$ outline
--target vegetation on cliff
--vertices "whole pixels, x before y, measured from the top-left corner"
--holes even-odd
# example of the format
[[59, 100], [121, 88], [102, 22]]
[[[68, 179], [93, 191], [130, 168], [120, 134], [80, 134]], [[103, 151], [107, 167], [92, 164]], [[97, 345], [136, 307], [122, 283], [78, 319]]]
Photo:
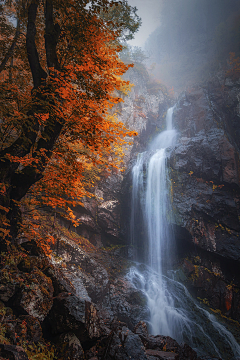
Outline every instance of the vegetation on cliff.
[[[89, 191], [99, 171], [104, 168], [108, 171], [118, 165], [116, 159], [126, 135], [131, 136], [136, 133], [127, 130], [122, 123], [118, 122], [112, 110], [113, 106], [123, 100], [114, 92], [128, 87], [128, 83], [120, 77], [131, 65], [126, 65], [118, 58], [118, 53], [122, 48], [118, 40], [125, 32], [131, 37], [141, 23], [136, 13], [136, 9], [129, 6], [126, 1], [120, 4], [105, 0], [96, 1], [72, 0], [67, 3], [61, 0], [5, 1], [0, 2], [1, 9], [0, 24], [1, 30], [0, 85], [1, 89], [0, 108], [0, 186], [1, 238], [14, 241], [19, 233], [22, 224], [21, 217], [21, 201], [27, 193], [30, 212], [38, 207], [47, 206], [54, 208], [63, 208], [70, 218], [75, 219], [70, 208], [85, 195], [90, 195]], [[112, 16], [119, 5], [128, 20], [123, 22], [119, 14]], [[28, 223], [27, 227], [32, 229], [34, 235], [38, 228]], [[84, 176], [85, 171], [92, 171], [92, 176]], [[32, 220], [37, 215], [33, 213]]]

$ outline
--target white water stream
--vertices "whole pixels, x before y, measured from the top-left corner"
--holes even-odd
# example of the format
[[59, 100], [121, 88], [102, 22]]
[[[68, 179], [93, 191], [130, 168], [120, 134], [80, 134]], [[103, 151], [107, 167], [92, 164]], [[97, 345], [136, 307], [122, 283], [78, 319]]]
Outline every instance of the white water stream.
[[145, 218], [148, 247], [146, 261], [148, 265], [143, 268], [141, 264], [131, 268], [128, 277], [136, 288], [140, 289], [146, 295], [150, 316], [149, 325], [152, 335], [169, 335], [180, 343], [186, 342], [202, 356], [215, 356], [225, 359], [233, 359], [240, 356], [240, 347], [231, 332], [211, 314], [194, 300], [184, 286], [174, 279], [174, 271], [168, 271], [167, 276], [163, 272], [163, 268], [171, 257], [172, 247], [170, 226], [168, 221], [170, 205], [169, 196], [169, 184], [166, 165], [166, 151], [175, 144], [177, 134], [172, 124], [173, 107], [167, 111], [166, 122], [166, 130], [160, 133], [151, 143], [148, 152], [140, 154], [132, 171], [133, 182], [132, 187], [132, 201], [131, 234], [133, 245], [137, 243], [136, 229], [139, 225], [139, 206], [143, 215], [140, 221]]

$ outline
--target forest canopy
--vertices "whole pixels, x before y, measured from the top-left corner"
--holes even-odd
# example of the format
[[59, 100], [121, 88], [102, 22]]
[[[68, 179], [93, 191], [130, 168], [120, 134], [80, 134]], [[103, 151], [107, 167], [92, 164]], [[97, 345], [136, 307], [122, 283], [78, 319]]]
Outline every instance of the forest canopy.
[[118, 166], [118, 159], [123, 144], [135, 133], [127, 130], [123, 124], [117, 121], [114, 106], [123, 100], [118, 92], [127, 92], [130, 87], [129, 82], [122, 80], [121, 76], [131, 65], [125, 65], [120, 59], [118, 55], [122, 48], [119, 39], [133, 36], [140, 24], [140, 20], [136, 13], [136, 9], [129, 6], [126, 1], [116, 3], [108, 0], [24, 0], [0, 0], [0, 142], [0, 208], [1, 224], [0, 229], [2, 239], [15, 240], [22, 226], [21, 212], [22, 200], [27, 193], [27, 198], [35, 208], [44, 205], [56, 208], [63, 208], [70, 218], [74, 219], [71, 208], [86, 195], [91, 196], [91, 185], [102, 170], [107, 171]]

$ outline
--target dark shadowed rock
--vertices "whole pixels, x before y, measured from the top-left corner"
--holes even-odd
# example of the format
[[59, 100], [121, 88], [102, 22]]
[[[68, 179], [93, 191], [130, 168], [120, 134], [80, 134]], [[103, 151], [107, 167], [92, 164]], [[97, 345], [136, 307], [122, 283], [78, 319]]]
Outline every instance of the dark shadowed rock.
[[179, 225], [186, 228], [191, 235], [194, 243], [206, 250], [234, 260], [240, 260], [239, 241], [240, 224], [239, 219], [240, 210], [239, 206], [240, 200], [238, 150], [234, 141], [226, 131], [225, 114], [217, 115], [213, 108], [213, 104], [209, 102], [209, 97], [206, 90], [199, 88], [194, 94], [188, 93], [181, 97], [176, 107], [174, 118], [175, 125], [181, 133], [179, 140], [171, 155], [170, 160], [175, 222]]
[[179, 360], [186, 360], [184, 359], [193, 360], [200, 360], [197, 355], [197, 354], [189, 345], [185, 344], [183, 345], [182, 345], [180, 350], [179, 353]]
[[79, 340], [74, 333], [64, 333], [66, 334], [61, 334], [58, 339], [55, 339], [57, 350], [57, 358], [60, 360], [60, 359], [69, 360], [81, 360], [85, 359], [83, 350], [81, 344]]
[[0, 357], [1, 355], [4, 359], [13, 360], [27, 360], [29, 359], [25, 351], [24, 351], [22, 347], [18, 346], [10, 345], [6, 345], [0, 344]]
[[128, 359], [137, 360], [147, 360], [147, 358], [144, 347], [138, 335], [135, 334], [125, 326], [117, 329], [110, 334], [106, 348], [105, 355], [104, 359], [109, 360], [124, 360]]
[[64, 332], [68, 332], [75, 331], [79, 330], [83, 332], [85, 331], [85, 300], [73, 295], [67, 293], [63, 293], [54, 299], [53, 305], [51, 311], [50, 311], [46, 320], [51, 328], [51, 332], [53, 335], [60, 334]]
[[16, 287], [14, 283], [6, 283], [5, 281], [2, 283], [0, 283], [0, 300], [4, 302], [6, 302], [14, 295]]
[[143, 338], [147, 338], [149, 336], [147, 326], [145, 322], [144, 321], [140, 321], [135, 327], [134, 329], [134, 333], [138, 335]]
[[44, 327], [50, 329], [50, 334], [51, 336], [63, 333], [74, 332], [82, 342], [86, 341], [91, 339], [98, 338], [109, 333], [105, 327], [104, 322], [99, 316], [96, 308], [93, 303], [87, 301], [74, 295], [66, 293], [62, 293], [57, 296], [54, 300], [52, 308], [44, 323]]
[[146, 305], [147, 304], [145, 296], [139, 291], [125, 278], [125, 277], [121, 276], [116, 278], [116, 279], [110, 287], [109, 292], [108, 305], [114, 315], [121, 321], [127, 324], [128, 327], [133, 331], [136, 325], [140, 319], [146, 319], [149, 317], [149, 313], [148, 309]]
[[153, 350], [148, 349], [147, 351], [146, 349], [146, 353], [148, 357], [149, 360], [149, 357], [156, 359], [165, 360], [179, 360], [179, 355], [174, 353], [161, 351]]
[[[208, 88], [198, 88], [181, 96], [174, 111], [174, 123], [179, 132], [179, 139], [169, 158], [170, 172], [172, 187], [172, 194], [173, 222], [177, 225], [176, 236], [179, 249], [185, 247], [185, 257], [194, 258], [190, 253], [194, 253], [203, 263], [194, 265], [189, 261], [185, 259], [183, 263], [183, 269], [191, 286], [191, 292], [201, 298], [206, 298], [211, 307], [220, 309], [225, 314], [239, 320], [240, 299], [238, 295], [238, 290], [240, 282], [239, 272], [240, 260], [240, 221], [239, 152], [240, 144], [238, 135], [240, 130], [239, 119], [239, 88], [231, 89], [227, 87], [222, 90], [218, 81], [210, 81]], [[185, 236], [180, 235], [179, 229], [185, 229]], [[196, 277], [196, 265], [198, 265], [198, 272]], [[233, 261], [230, 265], [228, 260]], [[190, 241], [193, 245], [191, 248]]]

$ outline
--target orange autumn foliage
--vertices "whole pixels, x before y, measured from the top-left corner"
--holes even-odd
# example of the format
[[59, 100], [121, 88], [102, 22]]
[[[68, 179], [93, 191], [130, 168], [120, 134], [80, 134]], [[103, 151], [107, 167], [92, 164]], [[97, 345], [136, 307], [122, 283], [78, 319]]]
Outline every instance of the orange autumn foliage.
[[[31, 208], [44, 205], [54, 208], [64, 208], [69, 218], [74, 219], [71, 207], [80, 202], [83, 196], [91, 196], [91, 188], [104, 167], [110, 169], [119, 165], [117, 158], [121, 151], [121, 146], [126, 142], [125, 138], [137, 134], [127, 130], [123, 124], [117, 121], [113, 113], [114, 106], [122, 101], [115, 91], [128, 87], [129, 83], [120, 77], [131, 65], [126, 65], [117, 57], [121, 47], [117, 41], [118, 31], [110, 29], [107, 23], [98, 16], [100, 10], [106, 12], [111, 3], [107, 0], [92, 1], [87, 7], [88, 1], [80, 0], [44, 0], [20, 1], [12, 1], [6, 2], [0, 24], [4, 20], [10, 31], [11, 48], [6, 45], [7, 37], [4, 33], [0, 40], [6, 52], [0, 59], [0, 178], [0, 211], [2, 222], [0, 229], [2, 237], [8, 237], [12, 242], [18, 234], [22, 224], [19, 218], [19, 207], [22, 201], [31, 201]], [[17, 29], [10, 21], [8, 13], [16, 17], [21, 33], [16, 36]], [[6, 63], [6, 58], [13, 45], [14, 50]], [[95, 174], [92, 178], [85, 175], [91, 171]]]

